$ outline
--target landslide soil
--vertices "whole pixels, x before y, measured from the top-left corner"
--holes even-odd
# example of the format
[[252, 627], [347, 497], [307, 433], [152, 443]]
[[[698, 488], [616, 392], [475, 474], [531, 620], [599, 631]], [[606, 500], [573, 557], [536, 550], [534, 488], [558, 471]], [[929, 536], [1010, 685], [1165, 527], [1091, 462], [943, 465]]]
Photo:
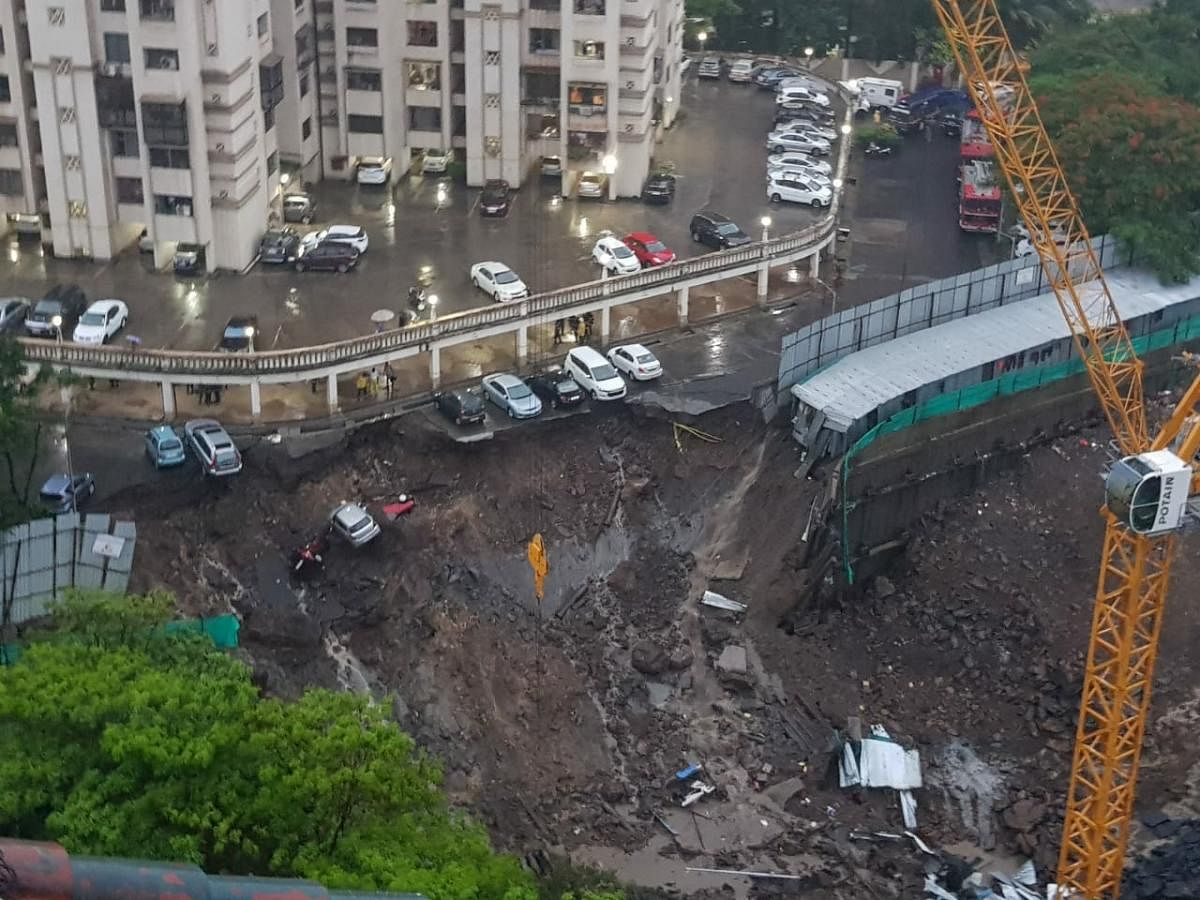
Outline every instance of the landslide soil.
[[[521, 854], [546, 849], [611, 866], [634, 881], [698, 894], [722, 888], [742, 896], [774, 889], [684, 870], [685, 865], [787, 871], [803, 877], [784, 886], [810, 897], [913, 896], [921, 877], [911, 846], [850, 840], [852, 829], [902, 830], [893, 792], [839, 790], [830, 766], [832, 733], [854, 715], [921, 749], [927, 789], [919, 792], [918, 830], [929, 843], [1033, 856], [1045, 872], [1055, 853], [1102, 527], [1097, 513], [1104, 440], [1087, 431], [1034, 450], [980, 491], [926, 514], [884, 579], [789, 617], [797, 598], [810, 505], [824, 483], [793, 478], [799, 455], [785, 432], [761, 427], [747, 407], [732, 407], [692, 422], [717, 440], [705, 441], [629, 409], [525, 425], [477, 445], [455, 445], [420, 415], [361, 431], [346, 444], [296, 460], [265, 441], [247, 450], [247, 471], [226, 485], [186, 481], [167, 491], [130, 490], [117, 499], [140, 527], [134, 587], [168, 586], [186, 616], [234, 611], [243, 619], [242, 648], [265, 690], [290, 697], [313, 685], [364, 691], [393, 704], [397, 722], [443, 759], [450, 795], [487, 824], [499, 846]], [[1182, 541], [1165, 625], [1138, 804], [1184, 814], [1198, 798], [1193, 734], [1200, 717], [1200, 682], [1193, 651], [1200, 637], [1200, 540]], [[418, 507], [361, 551], [334, 544], [323, 575], [304, 584], [291, 579], [286, 554], [311, 536], [337, 501], [359, 499], [374, 509], [403, 492], [415, 495]], [[551, 567], [541, 608], [533, 599], [525, 544], [537, 532], [544, 534]], [[703, 762], [703, 778], [718, 789], [686, 812], [678, 804], [689, 788], [672, 774], [689, 762]], [[749, 605], [740, 618], [698, 604], [706, 587]]]

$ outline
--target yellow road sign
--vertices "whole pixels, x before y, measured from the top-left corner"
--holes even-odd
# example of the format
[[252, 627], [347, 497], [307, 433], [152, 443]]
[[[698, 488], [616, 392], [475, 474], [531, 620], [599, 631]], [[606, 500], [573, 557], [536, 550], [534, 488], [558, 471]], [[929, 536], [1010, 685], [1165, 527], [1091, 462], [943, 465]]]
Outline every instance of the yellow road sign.
[[544, 581], [549, 570], [548, 561], [542, 536], [539, 532], [532, 537], [527, 549], [527, 555], [529, 563], [534, 575], [535, 593], [536, 597], [539, 602], [544, 598]]

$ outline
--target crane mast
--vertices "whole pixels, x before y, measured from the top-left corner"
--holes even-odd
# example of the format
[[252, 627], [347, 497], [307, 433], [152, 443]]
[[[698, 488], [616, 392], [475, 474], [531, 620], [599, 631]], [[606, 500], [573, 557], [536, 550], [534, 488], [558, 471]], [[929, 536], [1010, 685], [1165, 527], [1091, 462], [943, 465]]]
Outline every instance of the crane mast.
[[1200, 377], [1191, 386], [1174, 414], [1152, 442], [1147, 431], [1142, 384], [1142, 367], [1107, 284], [1088, 233], [1026, 81], [1024, 63], [1013, 48], [993, 0], [931, 0], [992, 144], [996, 157], [1056, 297], [1105, 416], [1124, 455], [1106, 478], [1105, 533], [1057, 872], [1061, 898], [1117, 900], [1128, 839], [1138, 769], [1171, 565], [1188, 497], [1200, 491], [1200, 476], [1194, 472], [1200, 437], [1195, 411], [1200, 400]]

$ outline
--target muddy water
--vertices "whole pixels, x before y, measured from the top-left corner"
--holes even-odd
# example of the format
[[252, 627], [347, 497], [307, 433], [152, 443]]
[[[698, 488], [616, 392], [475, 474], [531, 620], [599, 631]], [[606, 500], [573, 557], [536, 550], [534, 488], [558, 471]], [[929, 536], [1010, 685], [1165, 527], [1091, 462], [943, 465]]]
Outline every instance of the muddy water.
[[[685, 871], [688, 863], [680, 859], [667, 857], [662, 854], [670, 847], [670, 838], [664, 835], [654, 837], [643, 847], [629, 854], [617, 848], [599, 846], [585, 847], [572, 852], [572, 857], [577, 862], [589, 863], [615, 873], [624, 881], [642, 886], [678, 889], [686, 895], [703, 890], [718, 888], [727, 883], [732, 890], [732, 895], [742, 900], [748, 896], [750, 883], [748, 879]], [[709, 865], [703, 862], [694, 862], [698, 866]]]

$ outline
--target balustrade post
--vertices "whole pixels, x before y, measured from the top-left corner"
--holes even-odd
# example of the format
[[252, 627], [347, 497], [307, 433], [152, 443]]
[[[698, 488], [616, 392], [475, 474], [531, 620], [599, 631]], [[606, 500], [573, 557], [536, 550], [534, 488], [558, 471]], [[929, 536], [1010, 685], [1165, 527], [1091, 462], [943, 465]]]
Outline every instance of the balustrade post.
[[430, 356], [429, 369], [431, 384], [434, 390], [440, 386], [441, 373], [440, 360], [440, 348], [434, 344], [430, 349]]
[[809, 258], [809, 277], [814, 279], [818, 277], [819, 273], [819, 251], [815, 251]]
[[526, 365], [528, 358], [528, 326], [521, 324], [516, 331], [516, 342], [517, 364], [518, 368], [522, 368]]
[[331, 415], [336, 414], [339, 410], [338, 382], [336, 373], [330, 373], [326, 378], [327, 400], [328, 408]]
[[676, 298], [677, 300], [677, 316], [679, 326], [685, 326], [688, 324], [689, 312], [690, 287], [685, 285], [678, 289]]
[[256, 421], [261, 417], [262, 410], [261, 395], [261, 387], [258, 380], [254, 379], [249, 383], [250, 393], [250, 410], [252, 419]]
[[609, 342], [611, 318], [611, 307], [606, 305], [601, 309], [601, 345], [606, 347]]
[[163, 408], [163, 417], [166, 422], [174, 419], [176, 412], [174, 385], [170, 382], [164, 380], [161, 384], [161, 393]]

